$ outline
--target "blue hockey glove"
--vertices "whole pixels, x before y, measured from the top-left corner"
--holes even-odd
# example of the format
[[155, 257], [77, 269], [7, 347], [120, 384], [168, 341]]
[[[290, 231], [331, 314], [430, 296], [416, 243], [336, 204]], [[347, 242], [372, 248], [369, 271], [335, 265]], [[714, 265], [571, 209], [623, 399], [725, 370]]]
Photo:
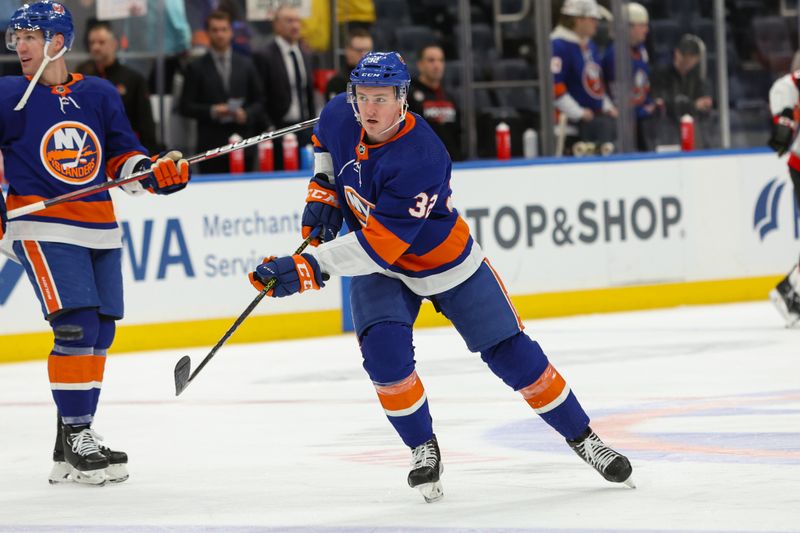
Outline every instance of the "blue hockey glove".
[[308, 254], [279, 257], [272, 256], [265, 258], [262, 264], [257, 267], [255, 271], [249, 274], [250, 283], [259, 291], [263, 290], [268, 282], [274, 278], [276, 282], [272, 289], [268, 291], [267, 295], [275, 297], [283, 297], [310, 289], [316, 290], [324, 287], [323, 276], [320, 270], [318, 263], [314, 257]]
[[155, 194], [166, 195], [171, 194], [185, 188], [191, 178], [191, 173], [188, 162], [184, 159], [180, 151], [174, 150], [153, 157], [149, 160], [144, 160], [137, 164], [136, 171], [151, 169], [153, 173], [141, 180], [142, 186]]
[[343, 218], [335, 187], [325, 179], [324, 174], [318, 174], [312, 178], [309, 184], [305, 207], [301, 221], [303, 238], [307, 238], [315, 228], [320, 228], [319, 235], [310, 242], [315, 247], [322, 242], [327, 242], [336, 238], [342, 226]]

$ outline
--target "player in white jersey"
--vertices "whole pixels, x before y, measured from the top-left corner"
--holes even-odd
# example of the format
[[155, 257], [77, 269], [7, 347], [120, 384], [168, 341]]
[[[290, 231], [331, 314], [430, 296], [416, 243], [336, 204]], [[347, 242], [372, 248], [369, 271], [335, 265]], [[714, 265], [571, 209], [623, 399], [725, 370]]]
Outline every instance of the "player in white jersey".
[[[796, 203], [800, 207], [800, 140], [797, 136], [798, 116], [800, 109], [800, 70], [780, 77], [773, 83], [769, 95], [770, 109], [773, 116], [773, 128], [768, 144], [780, 157], [789, 150], [788, 166], [794, 189]], [[786, 321], [787, 328], [800, 324], [800, 263], [796, 263], [786, 277], [770, 293], [770, 298]]]
[[[74, 30], [70, 13], [61, 3], [47, 0], [23, 5], [12, 15], [6, 35], [6, 46], [17, 53], [24, 76], [0, 77], [0, 138], [9, 186], [7, 198], [0, 197], [0, 211], [12, 210], [135, 172], [149, 169], [153, 172], [141, 181], [122, 186], [127, 192], [168, 194], [184, 188], [189, 180], [188, 164], [179, 152], [171, 152], [160, 158], [150, 158], [133, 132], [116, 89], [106, 80], [69, 73], [63, 57], [73, 43]], [[50, 386], [59, 416], [50, 483], [71, 481], [96, 485], [127, 480], [126, 453], [112, 451], [100, 444], [100, 437], [91, 428], [99, 397], [107, 354], [114, 338], [115, 321], [122, 318], [121, 234], [108, 191], [103, 191], [6, 221], [0, 231], [2, 249], [21, 262], [40, 302], [43, 314], [54, 332], [54, 344], [47, 361]]]

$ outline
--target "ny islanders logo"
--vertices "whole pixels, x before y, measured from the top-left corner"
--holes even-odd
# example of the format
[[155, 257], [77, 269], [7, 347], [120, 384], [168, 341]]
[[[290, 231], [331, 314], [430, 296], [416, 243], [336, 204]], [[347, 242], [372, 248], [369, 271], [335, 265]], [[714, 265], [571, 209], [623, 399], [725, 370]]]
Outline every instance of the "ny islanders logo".
[[359, 195], [356, 190], [349, 186], [345, 186], [344, 189], [345, 198], [351, 211], [359, 221], [363, 228], [366, 226], [370, 212], [375, 206]]
[[78, 122], [70, 121], [64, 121], [53, 126], [43, 136], [40, 149], [41, 160], [49, 173], [58, 180], [71, 185], [83, 185], [92, 181], [97, 175], [100, 168], [101, 158], [100, 144], [94, 131], [86, 125]]
[[600, 66], [593, 61], [586, 61], [582, 75], [582, 83], [585, 90], [590, 96], [596, 99], [602, 99], [605, 91], [602, 78], [602, 72]]

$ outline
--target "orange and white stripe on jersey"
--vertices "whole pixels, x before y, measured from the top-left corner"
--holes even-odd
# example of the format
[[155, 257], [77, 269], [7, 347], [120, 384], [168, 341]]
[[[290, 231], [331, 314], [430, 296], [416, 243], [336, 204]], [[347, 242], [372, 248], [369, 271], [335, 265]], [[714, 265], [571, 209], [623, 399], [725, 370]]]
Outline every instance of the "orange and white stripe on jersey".
[[48, 264], [39, 243], [35, 241], [22, 241], [22, 246], [27, 260], [32, 266], [35, 276], [37, 285], [46, 308], [48, 314], [51, 314], [61, 309], [61, 301]]
[[407, 271], [416, 272], [433, 269], [449, 263], [457, 259], [464, 251], [469, 242], [470, 232], [469, 227], [465, 221], [460, 217], [458, 217], [448, 237], [441, 243], [433, 249], [423, 255], [407, 254], [401, 255], [393, 264]]
[[520, 331], [524, 330], [524, 325], [518, 313], [515, 308], [507, 291], [500, 277], [494, 269], [488, 259], [489, 258], [484, 258], [483, 262], [484, 261], [491, 271], [494, 277], [498, 283], [507, 302], [516, 319]]
[[104, 372], [106, 357], [91, 354], [79, 355], [51, 355], [48, 360], [48, 372], [52, 390], [78, 390], [82, 391], [101, 388]]
[[427, 400], [423, 385], [415, 371], [406, 378], [396, 383], [389, 385], [381, 385], [375, 384], [376, 391], [387, 416], [394, 417], [398, 417], [410, 415], [417, 411]]
[[556, 408], [564, 402], [570, 393], [570, 389], [563, 378], [550, 363], [536, 381], [519, 391], [525, 399], [537, 414], [541, 414], [546, 413]]

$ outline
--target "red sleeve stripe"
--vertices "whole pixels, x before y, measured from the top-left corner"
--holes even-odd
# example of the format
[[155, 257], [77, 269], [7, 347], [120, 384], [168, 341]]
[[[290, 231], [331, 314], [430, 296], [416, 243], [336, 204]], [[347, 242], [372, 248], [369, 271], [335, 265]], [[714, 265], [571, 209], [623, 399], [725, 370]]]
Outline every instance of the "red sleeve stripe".
[[399, 382], [394, 384], [385, 386], [376, 384], [375, 386], [380, 402], [388, 416], [406, 416], [411, 414], [417, 410], [423, 405], [426, 399], [425, 391], [421, 381], [414, 370], [411, 375]]
[[565, 83], [561, 82], [560, 83], [556, 83], [554, 86], [554, 98], [558, 98], [567, 93], [567, 88]]
[[137, 155], [143, 155], [147, 156], [147, 154], [143, 154], [140, 152], [135, 151], [131, 151], [115, 157], [111, 158], [106, 164], [106, 176], [112, 180], [118, 178], [118, 174], [119, 170], [124, 164], [126, 160], [132, 156]]
[[456, 259], [461, 255], [469, 241], [470, 232], [469, 227], [465, 221], [459, 216], [457, 220], [446, 239], [432, 250], [427, 253], [420, 256], [412, 254], [404, 254], [393, 264], [403, 269], [412, 272], [418, 272], [433, 269], [449, 263]]
[[531, 384], [519, 391], [532, 408], [539, 414], [545, 413], [554, 409], [564, 402], [570, 391], [564, 379], [550, 363], [546, 368], [539, 378]]
[[[117, 222], [112, 201], [104, 201], [90, 202], [78, 200], [52, 206], [34, 213], [35, 216], [44, 217], [50, 217], [81, 222], [110, 224]], [[36, 195], [9, 195], [7, 203], [9, 210], [14, 209], [47, 199]]]
[[389, 264], [394, 264], [397, 260], [410, 245], [398, 237], [379, 222], [374, 216], [369, 216], [366, 227], [361, 231], [362, 235], [368, 244], [377, 255], [384, 261]]
[[798, 157], [798, 155], [793, 152], [791, 152], [788, 161], [788, 166], [793, 169], [797, 171], [800, 171], [800, 157]]
[[103, 379], [106, 357], [93, 355], [74, 355], [64, 356], [50, 354], [48, 361], [48, 372], [52, 390], [88, 390], [92, 388], [100, 388]]
[[60, 310], [62, 306], [56, 285], [55, 284], [49, 266], [38, 242], [34, 241], [22, 241], [22, 245], [26, 258], [32, 267], [35, 275], [35, 280], [48, 315]]

